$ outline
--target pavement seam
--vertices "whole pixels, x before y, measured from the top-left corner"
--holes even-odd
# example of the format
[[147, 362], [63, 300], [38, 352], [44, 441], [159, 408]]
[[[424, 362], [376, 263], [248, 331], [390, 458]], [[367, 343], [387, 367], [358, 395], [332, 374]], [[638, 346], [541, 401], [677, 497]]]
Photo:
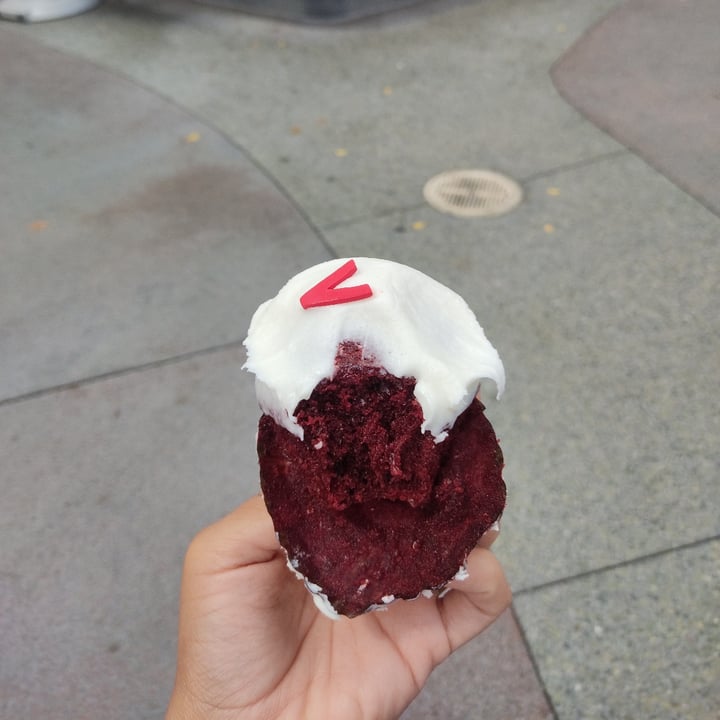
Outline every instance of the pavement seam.
[[15, 396], [0, 399], [0, 408], [15, 404], [101, 382], [118, 377], [142, 372], [170, 365], [178, 364], [182, 362], [232, 349], [240, 348], [244, 341], [240, 339], [192, 351], [131, 366], [120, 368], [55, 385], [34, 390]]
[[560, 64], [595, 32], [606, 21], [621, 8], [619, 4], [586, 29], [573, 45], [568, 48], [550, 67], [549, 74], [553, 86], [561, 99], [587, 122], [592, 125], [614, 141], [624, 146], [628, 152], [641, 160], [652, 170], [663, 177], [696, 201], [703, 207], [715, 216], [720, 217], [718, 209], [709, 202], [695, 194], [683, 181], [672, 176], [662, 162], [656, 162], [651, 155], [647, 155], [639, 149], [626, 144], [626, 140], [622, 138], [623, 133], [614, 128], [611, 122], [594, 117], [592, 112], [586, 110], [583, 104], [555, 79], [555, 73]]
[[45, 49], [88, 64], [143, 90], [160, 99], [202, 125], [209, 130], [215, 133], [237, 151], [257, 170], [264, 176], [301, 217], [319, 241], [323, 247], [330, 255], [330, 259], [337, 257], [337, 253], [328, 242], [319, 226], [312, 220], [290, 192], [268, 168], [244, 146], [215, 124], [195, 111], [184, 106], [173, 98], [142, 82], [116, 69], [99, 62], [54, 46], [48, 45], [37, 39], [29, 39]]
[[[631, 150], [624, 148], [617, 150], [600, 154], [592, 157], [542, 170], [520, 178], [515, 179], [522, 185], [536, 181], [540, 179], [551, 177], [567, 172], [587, 167], [597, 163], [633, 154]], [[421, 202], [409, 205], [404, 205], [360, 216], [323, 223], [320, 231], [330, 231], [392, 216], [392, 215], [416, 211], [426, 208], [433, 209], [427, 202]]]
[[551, 712], [553, 720], [560, 720], [550, 694], [542, 677], [538, 663], [526, 634], [524, 627], [516, 610], [514, 605], [510, 605], [510, 611], [516, 625], [537, 681], [541, 689], [545, 700]]
[[537, 180], [550, 177], [575, 170], [580, 169], [609, 160], [633, 154], [631, 150], [623, 147], [623, 148], [573, 162], [564, 164], [551, 168], [533, 173], [518, 180], [522, 184], [533, 182]]
[[519, 183], [527, 183], [553, 176], [587, 167], [609, 160], [635, 154], [629, 149], [624, 147], [618, 150], [611, 150], [611, 151], [573, 162], [539, 171], [518, 179]]
[[[273, 186], [300, 216], [316, 237], [331, 259], [338, 257], [337, 253], [328, 241], [320, 227], [313, 221], [305, 210], [275, 175], [247, 148], [235, 140], [231, 136], [208, 119], [181, 105], [171, 98], [153, 88], [123, 74], [118, 73], [119, 76], [153, 94], [194, 119], [215, 133], [244, 156], [258, 172], [270, 182]], [[99, 66], [106, 70], [105, 66]]]
[[[216, 134], [242, 155], [262, 176], [266, 178], [299, 215], [316, 237], [331, 259], [338, 257], [337, 253], [327, 240], [320, 228], [313, 221], [279, 180], [245, 147], [236, 141], [223, 130], [210, 121], [154, 88], [140, 82], [116, 69], [66, 50], [47, 45], [35, 39], [29, 39], [45, 49], [88, 64], [143, 90], [162, 100]], [[13, 404], [128, 374], [147, 370], [240, 346], [243, 340], [235, 340], [227, 343], [220, 344], [136, 365], [129, 366], [35, 390], [15, 396], [0, 399], [0, 408]]]
[[[514, 597], [521, 597], [553, 587], [557, 587], [581, 579], [636, 564], [650, 561], [670, 554], [674, 552], [703, 546], [720, 540], [720, 534], [658, 551], [632, 559], [544, 583], [528, 588], [513, 592]], [[546, 702], [552, 714], [553, 720], [559, 720], [558, 714], [547, 687], [543, 679], [537, 659], [527, 635], [519, 613], [513, 603], [510, 607], [510, 611], [518, 629], [523, 644], [537, 680], [543, 693]]]
[[720, 534], [715, 535], [656, 551], [619, 562], [541, 583], [513, 592], [514, 597], [520, 597], [573, 582], [582, 579], [638, 564], [649, 562], [676, 552], [697, 548], [720, 540]]
[[380, 219], [391, 216], [395, 214], [414, 211], [431, 207], [425, 202], [420, 202], [412, 205], [406, 205], [380, 211], [362, 216], [358, 216], [346, 219], [332, 221], [322, 225], [322, 230], [334, 230], [338, 228], [350, 226], [372, 220]]

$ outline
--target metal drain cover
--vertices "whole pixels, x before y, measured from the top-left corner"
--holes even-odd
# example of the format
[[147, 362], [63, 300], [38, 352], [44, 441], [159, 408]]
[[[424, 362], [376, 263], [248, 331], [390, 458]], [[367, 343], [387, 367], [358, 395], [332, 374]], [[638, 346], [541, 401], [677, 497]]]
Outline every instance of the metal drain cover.
[[485, 170], [454, 170], [441, 173], [428, 180], [423, 189], [424, 199], [436, 210], [460, 217], [492, 217], [508, 212], [518, 205], [522, 199], [522, 189], [514, 180], [497, 173]]

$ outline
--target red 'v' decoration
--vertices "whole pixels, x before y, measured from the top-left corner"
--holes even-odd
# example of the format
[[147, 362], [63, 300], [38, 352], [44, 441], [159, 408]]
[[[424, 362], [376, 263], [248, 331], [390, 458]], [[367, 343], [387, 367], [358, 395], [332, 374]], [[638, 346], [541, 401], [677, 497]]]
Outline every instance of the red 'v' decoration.
[[356, 262], [351, 259], [307, 291], [300, 297], [300, 303], [304, 309], [352, 302], [370, 297], [374, 293], [368, 284], [339, 288], [336, 286], [353, 276], [357, 270]]

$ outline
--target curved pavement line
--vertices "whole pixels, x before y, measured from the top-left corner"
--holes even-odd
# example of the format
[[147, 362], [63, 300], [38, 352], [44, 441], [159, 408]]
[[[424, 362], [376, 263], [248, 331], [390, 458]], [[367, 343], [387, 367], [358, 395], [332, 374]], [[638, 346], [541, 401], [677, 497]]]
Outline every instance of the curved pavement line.
[[0, 28], [0, 151], [4, 172], [0, 174], [0, 236], [3, 240], [3, 261], [0, 265], [0, 399], [6, 399], [219, 346], [244, 338], [253, 309], [300, 269], [331, 257], [326, 245], [275, 182], [221, 133], [154, 93], [89, 62], [41, 46], [25, 34]]
[[717, 39], [720, 22], [720, 4], [715, 0], [630, 0], [621, 5], [589, 30], [551, 69], [551, 76], [560, 95], [595, 124], [640, 156], [715, 213], [720, 215], [720, 172], [717, 167], [720, 150], [720, 91], [717, 80], [720, 75], [720, 46]]

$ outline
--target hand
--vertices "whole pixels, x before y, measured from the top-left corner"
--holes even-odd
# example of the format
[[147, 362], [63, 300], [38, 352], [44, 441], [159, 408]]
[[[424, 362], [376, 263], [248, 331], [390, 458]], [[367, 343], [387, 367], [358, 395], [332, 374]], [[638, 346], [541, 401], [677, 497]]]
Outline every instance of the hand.
[[421, 597], [413, 601], [396, 601], [385, 611], [376, 611], [351, 619], [331, 620], [318, 611], [303, 584], [288, 569], [262, 498], [257, 496], [196, 536], [187, 553], [182, 580], [176, 681], [166, 720], [295, 719], [384, 720], [398, 717], [424, 685], [432, 670], [452, 652], [490, 625], [510, 603], [510, 591], [499, 563], [487, 548], [494, 538], [490, 531], [468, 558], [469, 579], [451, 583], [452, 590], [441, 599]]

